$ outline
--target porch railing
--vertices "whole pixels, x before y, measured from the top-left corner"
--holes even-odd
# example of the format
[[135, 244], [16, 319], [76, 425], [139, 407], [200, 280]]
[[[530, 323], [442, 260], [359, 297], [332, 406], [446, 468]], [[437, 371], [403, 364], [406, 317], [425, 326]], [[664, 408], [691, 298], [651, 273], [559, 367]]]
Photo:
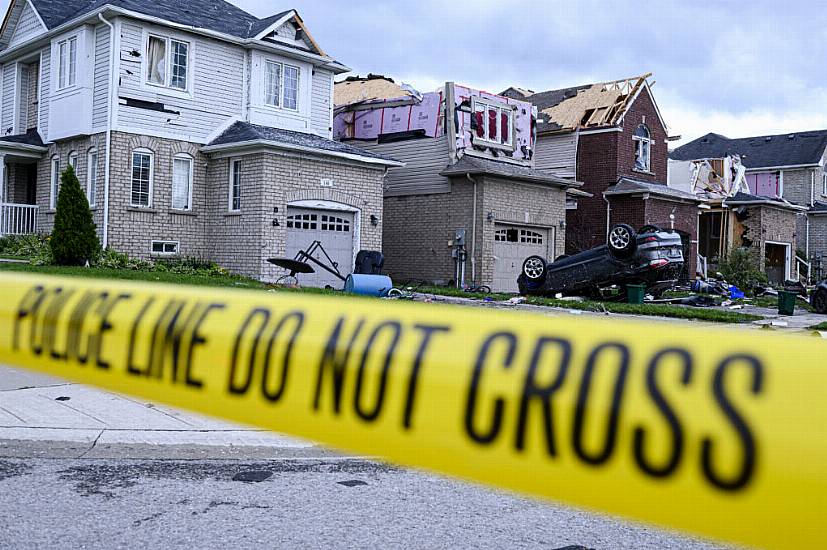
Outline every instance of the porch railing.
[[0, 203], [0, 236], [7, 235], [24, 235], [37, 233], [37, 218], [38, 206], [34, 205], [5, 203]]
[[797, 255], [796, 254], [794, 265], [794, 279], [806, 285], [810, 284], [812, 273], [812, 265], [804, 259]]

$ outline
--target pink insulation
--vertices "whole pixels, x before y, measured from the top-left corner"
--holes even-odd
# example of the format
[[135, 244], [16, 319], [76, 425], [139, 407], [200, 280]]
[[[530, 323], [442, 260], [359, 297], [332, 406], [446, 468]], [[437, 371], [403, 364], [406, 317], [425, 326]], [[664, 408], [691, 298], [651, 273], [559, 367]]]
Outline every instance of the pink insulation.
[[778, 173], [775, 172], [771, 173], [766, 173], [746, 174], [746, 178], [751, 194], [759, 196], [774, 197], [780, 197], [780, 178]]

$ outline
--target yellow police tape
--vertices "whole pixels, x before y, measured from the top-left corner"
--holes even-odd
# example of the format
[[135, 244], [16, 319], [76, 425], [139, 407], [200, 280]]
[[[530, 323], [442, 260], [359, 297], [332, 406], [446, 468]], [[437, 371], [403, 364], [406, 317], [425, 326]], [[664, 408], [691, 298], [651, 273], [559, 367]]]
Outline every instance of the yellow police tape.
[[810, 548], [827, 546], [824, 517], [827, 501], [827, 346], [820, 339], [741, 330], [582, 317], [548, 317], [535, 314], [360, 299], [37, 276], [0, 275], [0, 361], [205, 413], [315, 440], [341, 448], [629, 517], [761, 547]]

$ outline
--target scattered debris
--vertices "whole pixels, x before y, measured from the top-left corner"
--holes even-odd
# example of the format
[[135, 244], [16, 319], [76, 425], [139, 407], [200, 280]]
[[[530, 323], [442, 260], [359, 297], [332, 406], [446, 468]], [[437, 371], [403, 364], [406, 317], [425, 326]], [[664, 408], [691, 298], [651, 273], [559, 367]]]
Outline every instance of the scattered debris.
[[369, 485], [365, 482], [360, 480], [348, 480], [346, 481], [341, 481], [337, 482], [338, 484], [343, 485], [348, 487], [363, 486]]
[[772, 320], [770, 324], [774, 327], [785, 327], [789, 326], [787, 321], [777, 320]]
[[259, 470], [252, 470], [250, 471], [245, 471], [235, 474], [232, 479], [234, 481], [238, 481], [251, 483], [264, 481], [273, 475], [273, 471]]
[[66, 401], [70, 400], [70, 397], [66, 396], [60, 396], [54, 399], [57, 401]]

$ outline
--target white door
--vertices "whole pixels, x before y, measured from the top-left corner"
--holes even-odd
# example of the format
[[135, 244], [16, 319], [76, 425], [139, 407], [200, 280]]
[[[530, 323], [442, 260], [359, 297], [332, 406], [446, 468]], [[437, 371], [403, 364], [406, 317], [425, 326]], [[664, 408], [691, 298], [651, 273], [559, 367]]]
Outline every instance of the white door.
[[529, 256], [538, 255], [548, 259], [548, 251], [553, 249], [553, 245], [550, 241], [548, 229], [532, 228], [497, 224], [495, 228], [495, 236], [493, 248], [494, 262], [494, 277], [491, 291], [498, 292], [518, 292], [517, 280], [524, 260]]
[[[315, 241], [320, 241], [324, 252], [319, 248], [311, 255], [324, 264], [330, 266], [332, 261], [337, 264], [339, 272], [345, 277], [352, 272], [354, 257], [353, 247], [354, 215], [350, 212], [288, 207], [287, 212], [287, 236], [286, 257], [293, 258], [300, 251], [309, 249]], [[330, 286], [339, 289], [343, 287], [343, 281], [313, 262], [307, 262], [315, 269], [315, 273], [297, 275], [299, 284], [303, 286], [321, 287]], [[330, 258], [325, 257], [325, 251]]]

